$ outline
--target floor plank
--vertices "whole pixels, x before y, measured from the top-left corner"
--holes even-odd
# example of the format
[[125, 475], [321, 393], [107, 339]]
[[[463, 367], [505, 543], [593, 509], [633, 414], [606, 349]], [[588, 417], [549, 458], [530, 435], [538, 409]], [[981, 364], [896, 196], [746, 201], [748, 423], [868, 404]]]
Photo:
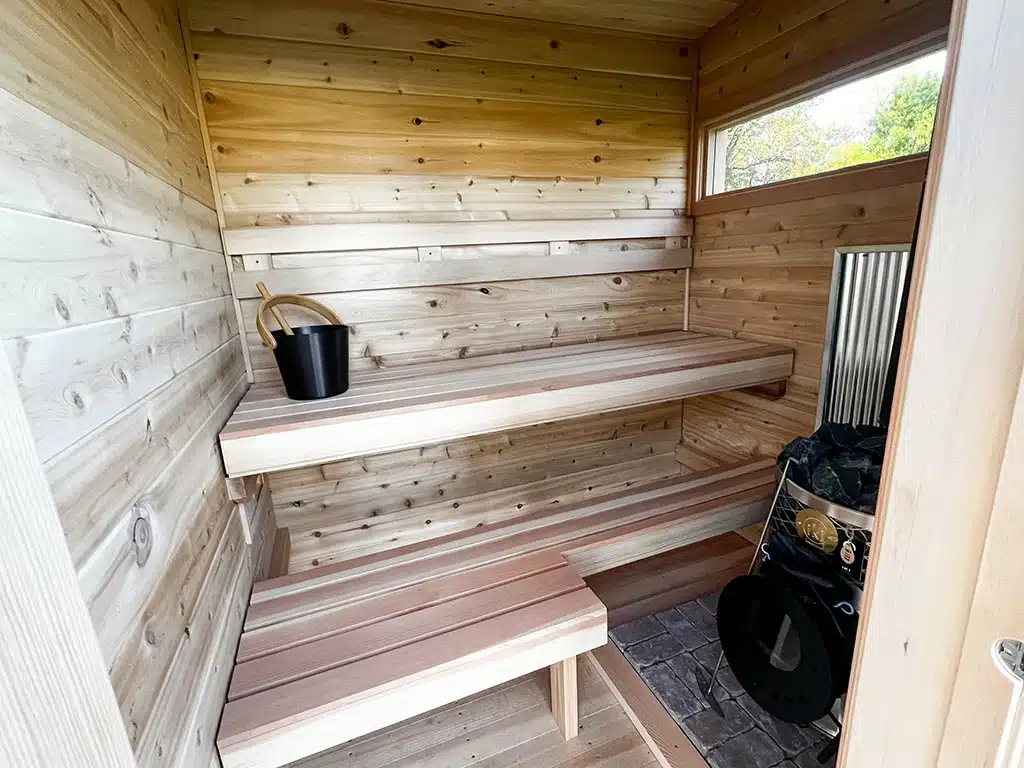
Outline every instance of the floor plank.
[[653, 768], [657, 761], [587, 656], [579, 658], [580, 736], [566, 743], [551, 714], [548, 669], [543, 670], [351, 742], [295, 764], [291, 768], [377, 768], [405, 766], [443, 766], [450, 768]]

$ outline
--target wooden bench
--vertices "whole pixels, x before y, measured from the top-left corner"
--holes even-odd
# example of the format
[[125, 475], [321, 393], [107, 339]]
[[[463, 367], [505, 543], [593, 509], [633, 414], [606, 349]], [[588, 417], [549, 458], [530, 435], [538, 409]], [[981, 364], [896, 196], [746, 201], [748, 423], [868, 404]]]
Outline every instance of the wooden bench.
[[681, 399], [687, 397], [784, 381], [793, 373], [793, 353], [790, 349], [723, 337], [683, 331], [440, 362], [355, 375], [348, 393], [328, 400], [300, 402], [288, 400], [279, 386], [258, 385], [249, 390], [221, 433], [220, 441], [227, 474], [237, 477], [396, 450], [590, 414]]
[[509, 521], [255, 584], [217, 741], [224, 767], [282, 765], [546, 666], [552, 666], [552, 709], [567, 738], [575, 734], [575, 655], [606, 643], [606, 611], [580, 578], [732, 530], [764, 518], [774, 486], [774, 462], [762, 461], [649, 483], [586, 502], [554, 508]]

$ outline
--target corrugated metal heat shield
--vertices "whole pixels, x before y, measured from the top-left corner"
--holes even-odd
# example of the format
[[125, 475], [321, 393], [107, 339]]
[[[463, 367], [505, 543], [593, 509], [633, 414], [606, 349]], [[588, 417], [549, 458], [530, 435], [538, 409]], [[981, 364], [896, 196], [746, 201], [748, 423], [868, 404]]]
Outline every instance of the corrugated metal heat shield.
[[910, 255], [910, 245], [836, 249], [819, 403], [818, 423], [832, 421], [853, 424], [879, 425], [895, 331], [901, 311]]

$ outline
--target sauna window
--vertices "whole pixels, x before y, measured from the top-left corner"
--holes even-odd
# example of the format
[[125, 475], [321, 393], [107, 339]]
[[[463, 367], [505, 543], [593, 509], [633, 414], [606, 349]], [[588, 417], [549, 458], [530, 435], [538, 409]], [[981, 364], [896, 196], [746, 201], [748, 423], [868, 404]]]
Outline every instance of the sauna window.
[[707, 185], [708, 196], [926, 152], [929, 148], [946, 53], [940, 50], [891, 69], [864, 77], [803, 101], [742, 122], [713, 130], [709, 135]]

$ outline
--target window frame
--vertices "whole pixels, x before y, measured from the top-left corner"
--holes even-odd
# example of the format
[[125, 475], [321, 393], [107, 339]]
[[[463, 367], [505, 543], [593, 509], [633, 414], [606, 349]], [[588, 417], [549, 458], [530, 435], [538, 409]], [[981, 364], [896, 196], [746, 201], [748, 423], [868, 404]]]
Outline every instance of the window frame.
[[[731, 191], [713, 192], [716, 173], [724, 182], [725, 166], [725, 131], [729, 128], [813, 98], [853, 82], [863, 80], [947, 48], [947, 40], [943, 38], [920, 41], [872, 60], [861, 61], [855, 66], [818, 78], [804, 86], [774, 95], [769, 99], [753, 103], [743, 108], [707, 121], [696, 118], [693, 133], [695, 140], [691, 160], [694, 173], [691, 186], [693, 197], [690, 207], [692, 216], [703, 215], [714, 210], [732, 210], [752, 204], [742, 201], [745, 196], [759, 196], [769, 190], [769, 198], [789, 197], [779, 193], [782, 189], [813, 182], [826, 182], [863, 172], [877, 171], [895, 165], [908, 180], [916, 180], [919, 169], [923, 180], [923, 168], [927, 163], [928, 152], [849, 166], [834, 170]], [[800, 194], [787, 199], [804, 199], [813, 195]], [[731, 201], [726, 208], [721, 204]]]

